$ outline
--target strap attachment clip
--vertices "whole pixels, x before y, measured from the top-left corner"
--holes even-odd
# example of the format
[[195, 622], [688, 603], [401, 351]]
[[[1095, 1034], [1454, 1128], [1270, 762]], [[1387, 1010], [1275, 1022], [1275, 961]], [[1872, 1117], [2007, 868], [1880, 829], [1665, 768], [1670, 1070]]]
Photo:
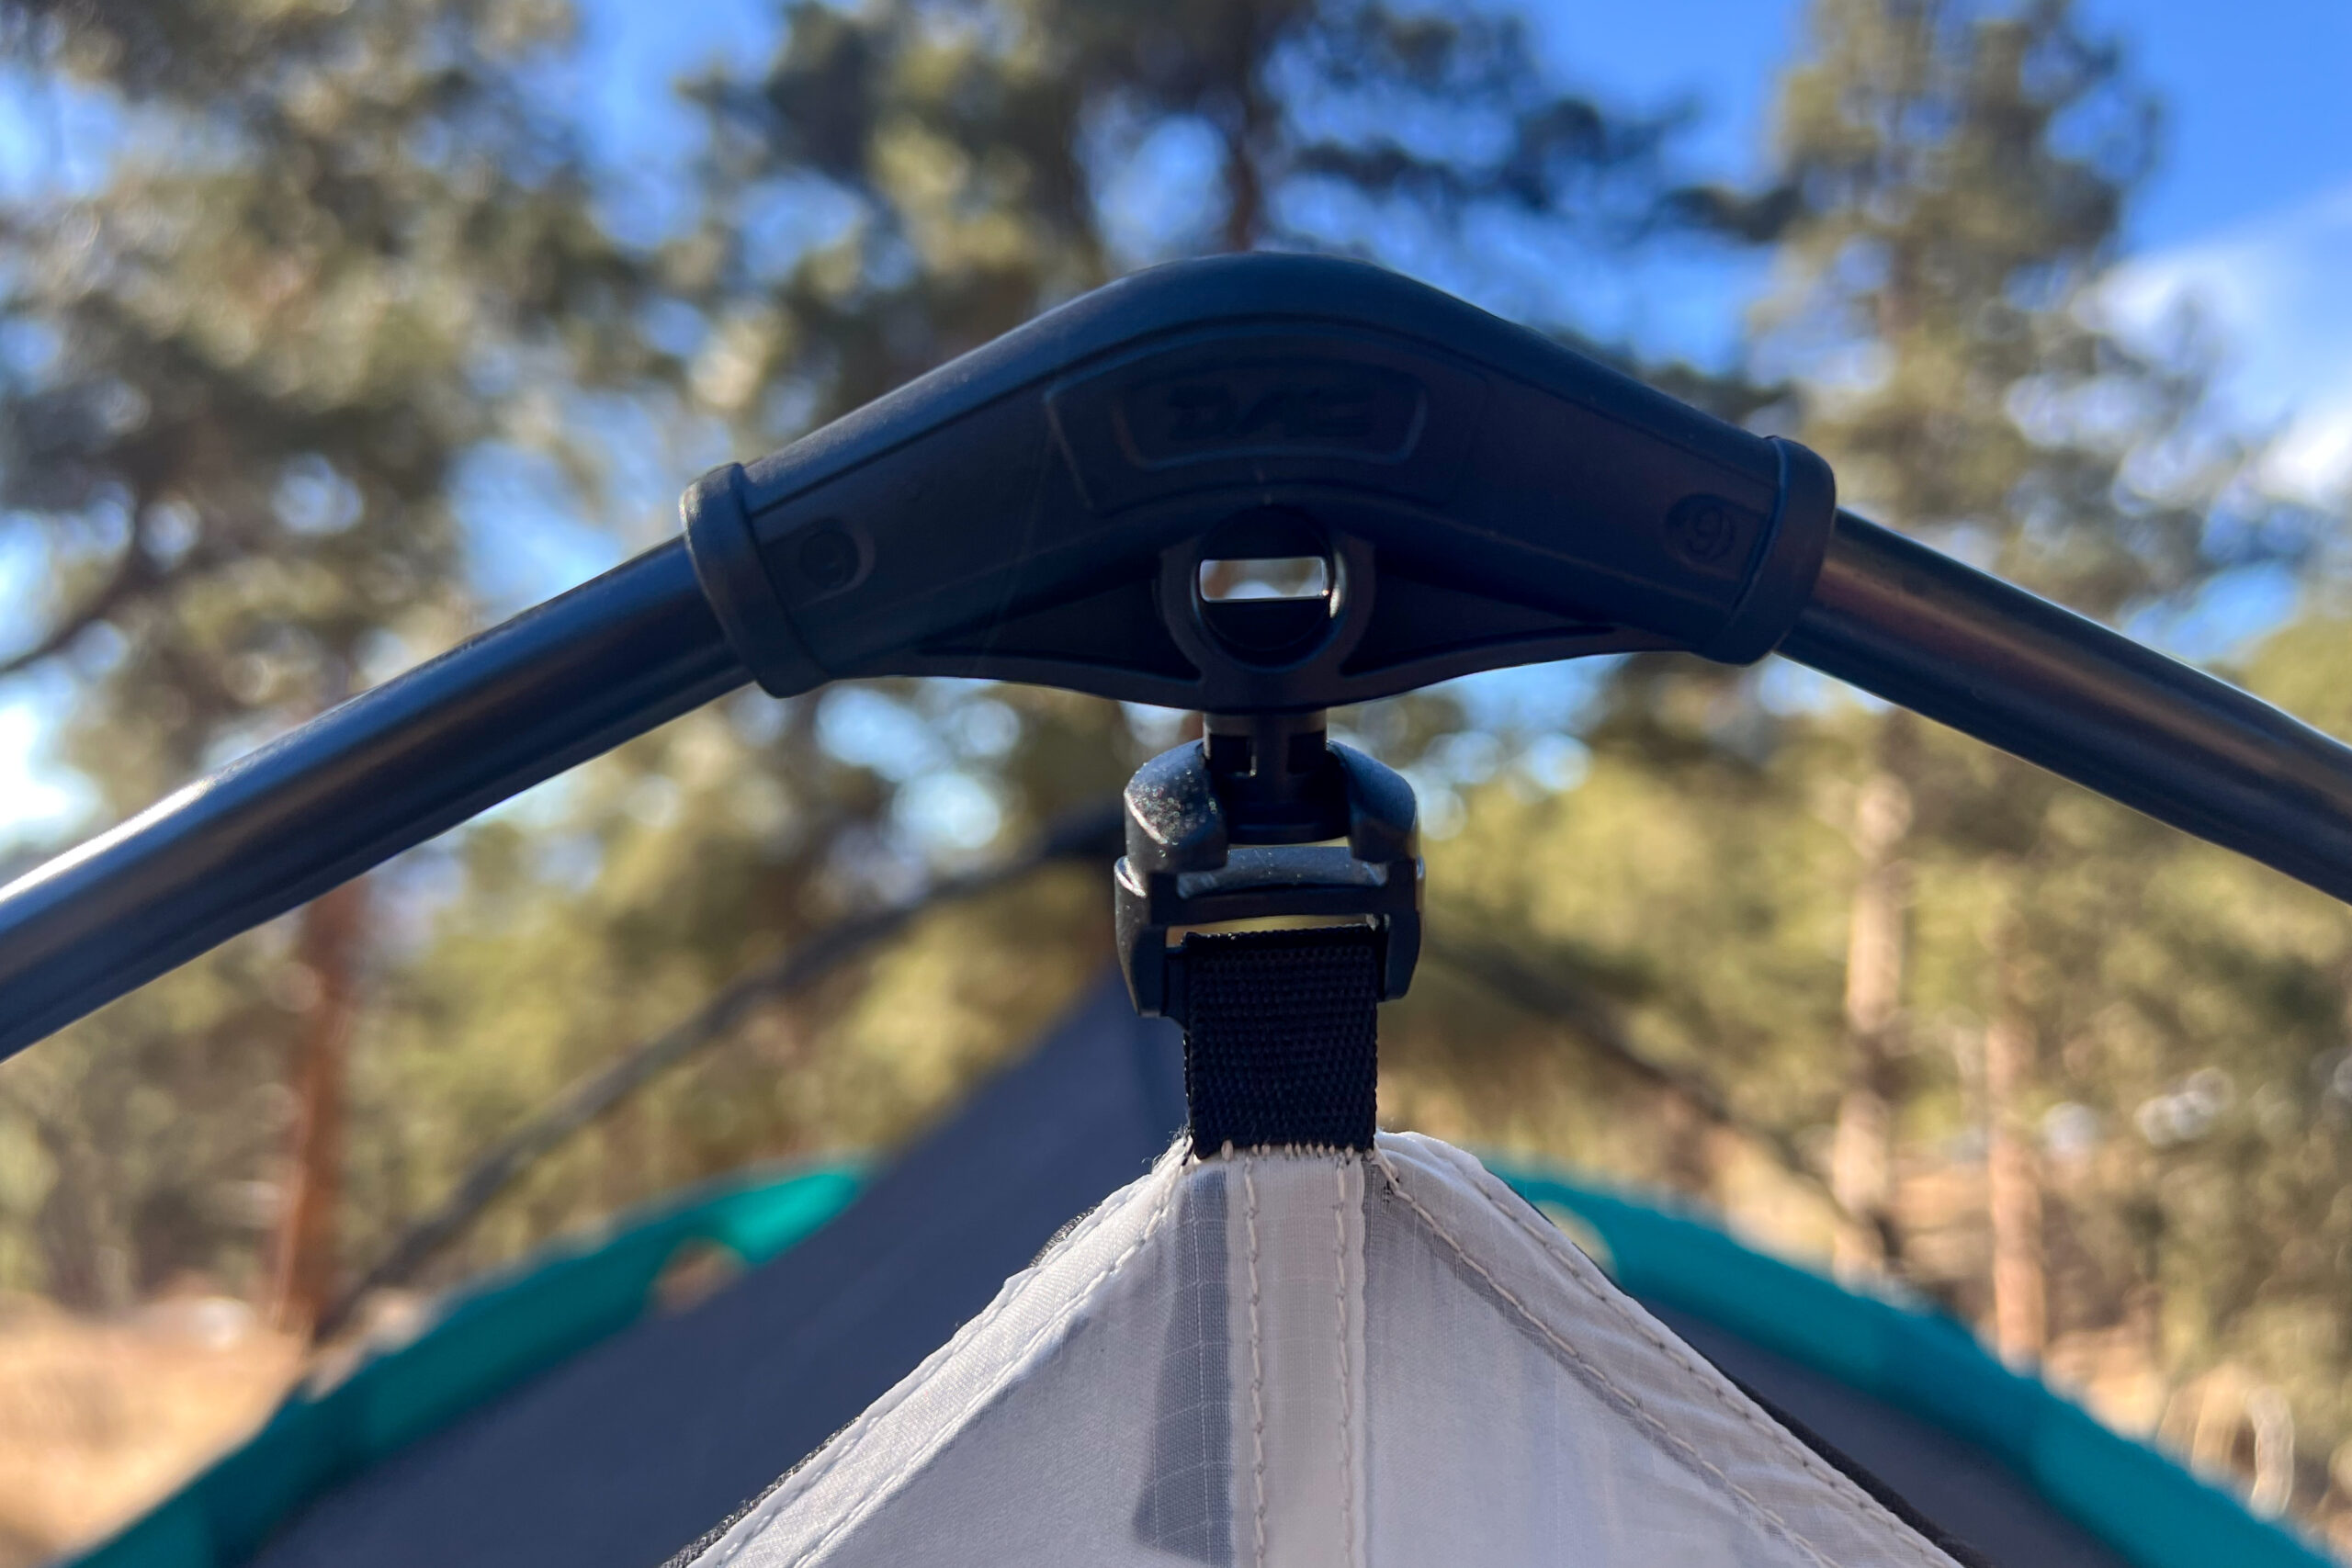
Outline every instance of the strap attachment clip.
[[1189, 1025], [1191, 930], [1243, 920], [1286, 917], [1299, 923], [1368, 925], [1375, 943], [1379, 1000], [1405, 995], [1419, 952], [1421, 863], [1418, 853], [1416, 803], [1409, 784], [1397, 773], [1351, 748], [1329, 742], [1322, 713], [1209, 716], [1205, 739], [1167, 751], [1140, 768], [1125, 791], [1126, 852], [1114, 871], [1116, 931], [1123, 969], [1138, 1011]]

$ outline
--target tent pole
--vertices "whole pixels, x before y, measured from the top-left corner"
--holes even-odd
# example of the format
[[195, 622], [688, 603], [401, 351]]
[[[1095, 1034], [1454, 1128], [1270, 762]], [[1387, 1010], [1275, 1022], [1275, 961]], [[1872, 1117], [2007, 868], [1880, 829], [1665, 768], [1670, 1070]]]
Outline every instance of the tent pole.
[[2338, 898], [2352, 901], [2352, 750], [2248, 694], [2104, 626], [1895, 533], [1842, 511], [1813, 594], [1778, 652], [2025, 759], [2191, 834], [2245, 854]]
[[[1836, 507], [1829, 466], [1798, 445], [1730, 426], [1571, 351], [1380, 269], [1327, 257], [1216, 257], [1147, 270], [1066, 305], [768, 457], [707, 474], [684, 499], [687, 541], [673, 541], [318, 718], [0, 890], [0, 1056], [508, 796], [756, 677], [769, 693], [793, 695], [842, 676], [946, 675], [1013, 681], [1238, 716], [1321, 712], [1490, 669], [1601, 652], [1677, 648], [1737, 665], [1776, 649], [2344, 898], [2352, 898], [2352, 751], [2240, 691]], [[1218, 598], [1207, 586], [1221, 563], [1321, 559], [1321, 590], [1288, 599]]]
[[329, 711], [0, 889], [0, 1057], [16, 1051], [211, 946], [288, 910], [507, 797], [744, 683], [747, 679], [700, 592], [683, 542], [674, 539]]
[[[347, 703], [0, 890], [0, 1056], [12, 1053], [158, 974], [533, 784], [745, 682], [700, 592], [682, 542], [673, 541]], [[2217, 679], [1853, 514], [1842, 513], [1818, 581], [1781, 653], [1968, 733], [2339, 897], [2352, 900], [2352, 750]]]

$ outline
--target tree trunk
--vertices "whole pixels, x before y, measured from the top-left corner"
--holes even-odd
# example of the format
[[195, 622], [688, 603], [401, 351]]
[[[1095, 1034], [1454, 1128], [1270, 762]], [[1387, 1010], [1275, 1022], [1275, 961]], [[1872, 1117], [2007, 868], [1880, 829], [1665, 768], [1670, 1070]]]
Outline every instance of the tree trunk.
[[1250, 142], [1250, 134], [1247, 129], [1237, 130], [1227, 138], [1227, 175], [1228, 186], [1228, 202], [1223, 234], [1223, 247], [1227, 253], [1243, 254], [1253, 248], [1262, 220], [1263, 193]]
[[365, 911], [364, 882], [356, 879], [320, 896], [302, 913], [298, 954], [317, 983], [301, 1021], [290, 1071], [297, 1104], [291, 1169], [277, 1241], [272, 1317], [282, 1327], [304, 1333], [335, 1296], [336, 1222], [342, 1165], [347, 1046], [357, 1006], [357, 959]]
[[2028, 1366], [2040, 1359], [2047, 1341], [2046, 1286], [2043, 1261], [2042, 1192], [2027, 1107], [2033, 1072], [2033, 1035], [2014, 996], [2004, 958], [2001, 997], [1984, 1036], [1984, 1050], [1987, 1157], [1987, 1204], [1991, 1240], [1995, 1342], [2000, 1356], [2013, 1366]]
[[1664, 1178], [1671, 1188], [1704, 1199], [1716, 1196], [1719, 1177], [1718, 1124], [1688, 1095], [1671, 1088], [1662, 1090], [1656, 1100]]
[[53, 1179], [34, 1213], [33, 1230], [43, 1265], [45, 1290], [52, 1301], [73, 1311], [95, 1314], [124, 1303], [115, 1299], [106, 1264], [100, 1174], [86, 1145], [71, 1128], [34, 1115], [35, 1135], [52, 1164]]
[[1830, 1186], [1842, 1214], [1834, 1244], [1833, 1266], [1842, 1278], [1880, 1271], [1898, 1261], [1899, 1235], [1894, 1218], [1894, 1040], [1903, 988], [1907, 876], [1898, 853], [1910, 819], [1909, 791], [1893, 773], [1882, 772], [1867, 780], [1858, 798], [1852, 834], [1861, 866], [1851, 902], [1844, 1007], [1849, 1052], [1848, 1084], [1839, 1104], [1831, 1153]]
[[1256, 76], [1263, 46], [1256, 32], [1269, 20], [1261, 17], [1230, 40], [1233, 51], [1224, 68], [1236, 96], [1224, 114], [1225, 169], [1227, 202], [1221, 238], [1224, 251], [1237, 254], [1253, 250], [1262, 232], [1265, 214], [1264, 176], [1260, 163], [1270, 109]]

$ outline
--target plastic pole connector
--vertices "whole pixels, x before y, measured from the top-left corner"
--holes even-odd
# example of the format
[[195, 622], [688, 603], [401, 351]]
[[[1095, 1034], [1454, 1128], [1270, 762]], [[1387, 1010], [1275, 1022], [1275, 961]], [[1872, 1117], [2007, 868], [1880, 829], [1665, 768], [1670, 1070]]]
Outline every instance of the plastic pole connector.
[[1838, 513], [1835, 478], [1827, 463], [1808, 448], [1783, 437], [1769, 438], [1780, 466], [1777, 500], [1757, 569], [1734, 612], [1708, 642], [1694, 650], [1712, 660], [1738, 666], [1753, 662], [1773, 651], [1791, 629], [1812, 595], [1835, 529]]
[[827, 674], [808, 654], [767, 571], [743, 497], [743, 469], [731, 463], [704, 475], [681, 497], [680, 513], [695, 575], [728, 639], [764, 690], [776, 696], [795, 695], [824, 682]]
[[[788, 694], [831, 676], [985, 676], [1223, 714], [1299, 713], [1388, 695], [1471, 671], [1600, 652], [1673, 648], [1746, 663], [1773, 649], [1804, 604], [1834, 526], [1836, 489], [1827, 466], [1803, 447], [1720, 422], [1577, 353], [1430, 288], [1359, 262], [1260, 254], [1178, 264], [1136, 275], [1063, 307], [760, 461], [706, 477], [684, 508], [695, 567], [733, 648], [767, 690]], [[1304, 600], [1213, 602], [1201, 584], [1204, 565], [1320, 556], [1324, 589]]]

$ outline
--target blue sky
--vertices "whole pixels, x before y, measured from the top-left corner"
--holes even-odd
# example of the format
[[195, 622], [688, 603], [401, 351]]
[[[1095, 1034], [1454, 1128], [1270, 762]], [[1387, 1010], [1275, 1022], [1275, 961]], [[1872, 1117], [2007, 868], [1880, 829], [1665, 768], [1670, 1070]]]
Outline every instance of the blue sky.
[[[2352, 468], [2352, 0], [2082, 0], [2087, 14], [2125, 45], [2138, 75], [2167, 102], [2166, 159], [2129, 222], [2129, 252], [2106, 294], [2123, 320], [2153, 322], [2186, 299], [2205, 309], [2229, 347], [2223, 394], [2236, 418], [2283, 433], [2272, 477], [2280, 488], [2315, 497], [2340, 496]], [[1751, 172], [1770, 118], [1772, 74], [1802, 45], [1802, 0], [1555, 0], [1532, 10], [1540, 48], [1560, 75], [1607, 98], [1642, 107], [1690, 99], [1705, 106], [1684, 152], [1697, 172], [1736, 177]], [[658, 226], [666, 219], [662, 170], [693, 151], [693, 121], [666, 99], [663, 84], [724, 62], [755, 58], [775, 41], [770, 0], [583, 0], [585, 51], [571, 90], [619, 180], [612, 210], [618, 224]], [[1698, 348], [1726, 334], [1758, 280], [1752, 271], [1685, 270], [1610, 282], [1609, 316], [1657, 346]], [[0, 840], [53, 831], [78, 809], [78, 794], [41, 760], [56, 683], [35, 678], [0, 687]], [[87, 179], [110, 131], [102, 118], [28, 122], [21, 90], [0, 93], [0, 186], [44, 176]], [[549, 592], [605, 563], [607, 547], [551, 528], [534, 560], [487, 562], [493, 599]], [[12, 629], [26, 618], [0, 604], [0, 625]], [[25, 592], [0, 570], [0, 596]]]
[[[2187, 298], [2206, 310], [2229, 346], [2224, 391], [2233, 411], [2251, 424], [2286, 428], [2276, 478], [2283, 489], [2332, 494], [2352, 466], [2352, 0], [2081, 0], [2086, 18], [2124, 45], [2132, 68], [2166, 104], [2165, 160], [2129, 219], [2129, 258], [2110, 299], [2127, 320], [2155, 321]], [[1804, 0], [1541, 0], [1527, 12], [1548, 63], [1564, 77], [1615, 101], [1652, 108], [1689, 99], [1705, 106], [1684, 151], [1698, 171], [1736, 178], [1753, 174], [1769, 131], [1774, 72], [1804, 45]], [[693, 122], [658, 92], [658, 84], [729, 59], [752, 58], [773, 43], [773, 8], [763, 0], [709, 0], [684, 8], [652, 0], [586, 0], [586, 91], [597, 136], [614, 165], [636, 170], [626, 204], [639, 222], [659, 220], [662, 164], [691, 151]], [[1647, 291], [1623, 279], [1596, 313], [1655, 342], [1703, 353], [1728, 333], [1756, 280], [1751, 273], [1678, 271]]]
[[[2352, 6], [2342, 0], [2079, 0], [2084, 17], [2123, 45], [2133, 71], [2166, 100], [2169, 128], [2166, 164], [2148, 186], [2131, 224], [2133, 247], [2153, 250], [2195, 242], [2238, 224], [2290, 210], [2322, 192], [2352, 181]], [[1556, 0], [1536, 11], [1555, 62], [1580, 80], [1654, 104], [1690, 92], [1710, 104], [1700, 148], [1721, 166], [1738, 171], [1769, 126], [1770, 75], [1803, 43], [1800, 0]]]
[[[2123, 45], [2134, 73], [2165, 102], [2165, 159], [2128, 220], [2127, 258], [2109, 297], [2125, 319], [2152, 322], [2187, 299], [2205, 309], [2227, 344], [2223, 391], [2233, 412], [2252, 425], [2285, 429], [2273, 475], [2280, 488], [2317, 497], [2338, 493], [2352, 467], [2352, 0], [2082, 0], [2085, 17]], [[1711, 167], [1734, 175], [1749, 173], [1769, 132], [1772, 70], [1804, 43], [1801, 0], [1561, 0], [1537, 12], [1557, 67], [1603, 91], [1657, 105], [1688, 94], [1708, 106], [1690, 151]]]

